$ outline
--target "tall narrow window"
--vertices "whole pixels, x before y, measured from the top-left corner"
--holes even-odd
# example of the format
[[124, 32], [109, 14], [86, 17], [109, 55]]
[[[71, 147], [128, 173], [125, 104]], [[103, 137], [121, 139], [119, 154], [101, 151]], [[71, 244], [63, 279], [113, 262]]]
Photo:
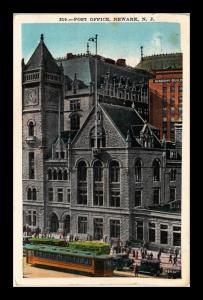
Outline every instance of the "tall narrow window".
[[49, 188], [48, 191], [48, 201], [53, 201], [53, 188]]
[[156, 206], [160, 204], [160, 189], [158, 188], [159, 189], [154, 189], [153, 194], [153, 204]]
[[103, 191], [101, 190], [95, 190], [94, 193], [94, 205], [97, 206], [103, 206]]
[[170, 177], [170, 181], [175, 181], [176, 179], [176, 169], [171, 169], [169, 173]]
[[143, 221], [137, 221], [137, 240], [138, 240], [142, 241], [143, 239]]
[[29, 177], [30, 179], [34, 179], [35, 178], [34, 165], [34, 152], [29, 152]]
[[87, 233], [87, 217], [78, 217], [78, 233], [85, 234]]
[[94, 164], [93, 170], [94, 174], [94, 181], [101, 182], [103, 179], [103, 172], [102, 163], [100, 161], [96, 161]]
[[57, 180], [57, 172], [54, 168], [53, 175], [53, 180]]
[[62, 172], [59, 168], [58, 173], [58, 180], [62, 180]]
[[135, 193], [135, 199], [134, 206], [136, 207], [137, 206], [141, 206], [141, 199], [142, 191], [140, 190], [136, 190]]
[[85, 188], [80, 188], [78, 191], [78, 204], [85, 205], [87, 205], [87, 189]]
[[73, 114], [71, 117], [71, 123], [70, 121], [71, 125], [71, 129], [72, 131], [76, 131], [80, 129], [80, 116], [77, 114]]
[[30, 200], [32, 199], [32, 193], [31, 188], [28, 188], [27, 195], [27, 199]]
[[79, 182], [86, 182], [87, 180], [87, 167], [85, 162], [84, 161], [80, 161], [78, 165], [78, 178]]
[[48, 180], [52, 180], [52, 170], [50, 169], [48, 169]]
[[68, 173], [66, 169], [63, 171], [63, 180], [68, 180]]
[[69, 189], [67, 189], [67, 203], [70, 203], [71, 197], [71, 190]]
[[120, 182], [120, 170], [119, 163], [116, 161], [111, 161], [110, 164], [109, 169], [110, 167], [110, 181], [113, 182]]
[[120, 191], [111, 191], [110, 200], [110, 206], [113, 207], [120, 207]]
[[181, 244], [181, 227], [179, 226], [173, 226], [173, 246], [180, 246]]
[[113, 238], [120, 238], [120, 220], [110, 220], [110, 237]]
[[156, 158], [153, 162], [153, 180], [156, 181], [160, 181], [160, 161], [157, 159]]
[[58, 188], [57, 192], [57, 196], [58, 200], [57, 198], [58, 202], [63, 202], [63, 189], [62, 188]]
[[162, 225], [161, 223], [160, 227], [161, 231], [160, 232], [160, 240], [161, 244], [168, 244], [168, 226], [166, 225]]
[[33, 200], [37, 200], [37, 193], [35, 188], [33, 188]]
[[155, 242], [155, 223], [149, 223], [149, 242]]
[[34, 136], [34, 126], [33, 122], [30, 122], [28, 128], [28, 132], [29, 136]]
[[36, 218], [36, 211], [30, 210], [28, 210], [28, 225], [31, 226], [36, 226], [37, 221]]
[[170, 189], [170, 193], [169, 198], [170, 196], [169, 201], [172, 202], [176, 200], [176, 188], [172, 187]]
[[141, 182], [141, 169], [142, 171], [141, 167], [142, 169], [141, 163], [140, 159], [139, 161], [138, 159], [135, 163], [135, 178], [136, 182]]

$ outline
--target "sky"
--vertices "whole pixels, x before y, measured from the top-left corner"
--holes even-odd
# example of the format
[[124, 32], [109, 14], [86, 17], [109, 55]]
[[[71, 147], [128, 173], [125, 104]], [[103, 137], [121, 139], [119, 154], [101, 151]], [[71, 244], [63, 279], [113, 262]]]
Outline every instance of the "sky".
[[[131, 66], [135, 66], [140, 60], [140, 46], [143, 46], [143, 52], [144, 56], [163, 53], [168, 53], [181, 52], [180, 37], [180, 25], [177, 23], [160, 23], [156, 22], [144, 23], [135, 22], [133, 23], [69, 23], [65, 24], [51, 23], [27, 23], [22, 25], [22, 54], [26, 63], [39, 43], [41, 33], [44, 33], [44, 42], [54, 58], [63, 57], [68, 53], [79, 54], [86, 52], [88, 39], [98, 33], [98, 54], [105, 57], [111, 58], [116, 60], [120, 58], [126, 59], [126, 63]], [[95, 43], [89, 42], [90, 47], [90, 51], [93, 55], [95, 52]]]

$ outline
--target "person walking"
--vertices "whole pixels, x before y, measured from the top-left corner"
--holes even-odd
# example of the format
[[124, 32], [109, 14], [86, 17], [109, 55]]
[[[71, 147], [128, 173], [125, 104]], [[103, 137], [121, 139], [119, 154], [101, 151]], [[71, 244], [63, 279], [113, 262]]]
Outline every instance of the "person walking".
[[134, 268], [134, 271], [135, 277], [138, 277], [139, 270], [139, 266], [136, 264]]
[[172, 263], [172, 254], [170, 254], [169, 259], [169, 263]]
[[177, 258], [178, 257], [174, 256], [173, 261], [173, 265], [176, 265], [177, 267]]

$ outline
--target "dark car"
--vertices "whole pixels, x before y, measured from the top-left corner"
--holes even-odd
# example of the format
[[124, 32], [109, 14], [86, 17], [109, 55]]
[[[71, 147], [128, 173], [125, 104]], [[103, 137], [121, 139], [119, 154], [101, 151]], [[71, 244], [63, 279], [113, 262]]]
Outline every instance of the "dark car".
[[113, 256], [112, 262], [113, 260], [113, 266], [115, 270], [133, 270], [133, 266], [134, 260], [129, 258], [128, 257], [128, 256], [124, 254], [122, 255], [123, 254], [119, 254], [114, 257]]
[[144, 274], [154, 276], [160, 276], [158, 275], [162, 274], [163, 270], [160, 266], [160, 261], [156, 259], [149, 259], [151, 260], [146, 259], [142, 259], [139, 268], [139, 272], [140, 274]]

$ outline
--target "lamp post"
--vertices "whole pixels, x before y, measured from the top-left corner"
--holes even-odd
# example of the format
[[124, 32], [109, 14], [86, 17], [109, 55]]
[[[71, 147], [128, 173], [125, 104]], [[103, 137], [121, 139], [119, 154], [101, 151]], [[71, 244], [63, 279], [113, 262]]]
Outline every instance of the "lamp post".
[[97, 93], [97, 39], [98, 35], [96, 33], [95, 37], [91, 38], [90, 37], [88, 41], [96, 42], [95, 43], [95, 145], [94, 145], [96, 149], [98, 148], [97, 135], [97, 126], [98, 122], [97, 118], [98, 120], [97, 109], [98, 104]]

